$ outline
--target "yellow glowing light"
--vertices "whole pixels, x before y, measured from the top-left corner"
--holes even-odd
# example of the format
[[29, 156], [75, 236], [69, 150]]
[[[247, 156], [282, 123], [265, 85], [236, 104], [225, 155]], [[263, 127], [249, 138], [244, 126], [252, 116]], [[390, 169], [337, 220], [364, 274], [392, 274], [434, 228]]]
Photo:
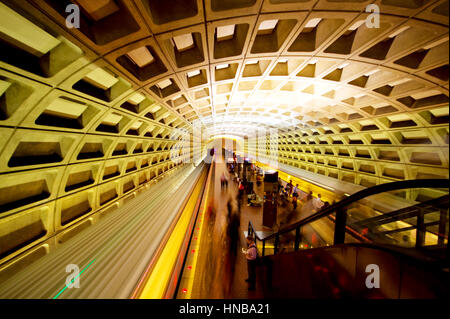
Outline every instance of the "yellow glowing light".
[[159, 299], [163, 298], [170, 280], [174, 266], [179, 255], [180, 249], [191, 219], [192, 214], [204, 183], [206, 177], [206, 173], [201, 175], [201, 177], [190, 197], [163, 250], [157, 261], [155, 266], [149, 277], [146, 281], [138, 298], [141, 299]]
[[[190, 300], [193, 289], [193, 285], [195, 278], [195, 272], [194, 272], [194, 276], [188, 279], [187, 284], [187, 290], [185, 298]], [[202, 237], [204, 227], [204, 218], [203, 218], [199, 221], [200, 225], [195, 225], [195, 227], [199, 227], [200, 229], [197, 236], [197, 242], [200, 242]], [[202, 212], [206, 212], [207, 211], [207, 207], [209, 194], [209, 188], [207, 184], [206, 188], [207, 187], [205, 199], [200, 211]], [[197, 263], [198, 259], [198, 254], [196, 254], [192, 260], [191, 262], [192, 266], [191, 271], [195, 271]], [[211, 179], [212, 177], [213, 176], [208, 177]], [[210, 174], [212, 171], [211, 169]]]

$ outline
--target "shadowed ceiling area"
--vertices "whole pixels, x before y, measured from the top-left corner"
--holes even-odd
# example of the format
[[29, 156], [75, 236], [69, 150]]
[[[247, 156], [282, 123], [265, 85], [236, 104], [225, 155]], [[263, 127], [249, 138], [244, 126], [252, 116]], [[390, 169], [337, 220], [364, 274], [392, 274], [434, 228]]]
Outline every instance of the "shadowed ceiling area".
[[[246, 152], [257, 154], [257, 129], [277, 129], [278, 160], [284, 164], [366, 187], [390, 181], [419, 178], [448, 178], [448, 114], [449, 70], [448, 0], [168, 0], [122, 1], [0, 0], [0, 238], [2, 229], [28, 229], [13, 236], [11, 247], [0, 249], [0, 259], [18, 254], [37, 238], [43, 240], [69, 227], [151, 181], [178, 168], [184, 159], [198, 155], [181, 147], [191, 142], [183, 140], [183, 134], [192, 134], [192, 128], [200, 129], [210, 137], [229, 134], [246, 138]], [[80, 28], [68, 28], [66, 6], [74, 3], [80, 7]], [[371, 3], [380, 8], [379, 28], [371, 28], [365, 23], [370, 14], [364, 10]]]

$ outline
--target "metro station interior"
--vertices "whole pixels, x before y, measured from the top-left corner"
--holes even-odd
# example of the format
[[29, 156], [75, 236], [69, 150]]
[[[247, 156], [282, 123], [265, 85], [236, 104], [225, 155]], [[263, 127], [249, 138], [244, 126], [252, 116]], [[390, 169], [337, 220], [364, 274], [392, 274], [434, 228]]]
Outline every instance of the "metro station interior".
[[[267, 298], [342, 299], [429, 299], [449, 297], [449, 182], [449, 0], [0, 0], [0, 299], [263, 299]], [[248, 251], [256, 245], [257, 259], [250, 261]]]

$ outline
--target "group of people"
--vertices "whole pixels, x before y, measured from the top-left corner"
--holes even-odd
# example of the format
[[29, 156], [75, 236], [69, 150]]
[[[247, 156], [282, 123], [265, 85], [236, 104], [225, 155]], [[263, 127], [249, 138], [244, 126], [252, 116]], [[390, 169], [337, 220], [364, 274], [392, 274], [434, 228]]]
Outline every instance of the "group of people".
[[[278, 184], [278, 189], [281, 201], [281, 206], [286, 206], [290, 202], [293, 208], [291, 212], [287, 214], [283, 223], [291, 223], [299, 220], [299, 219], [307, 217], [325, 207], [329, 206], [329, 203], [327, 201], [323, 201], [320, 193], [315, 198], [312, 191], [305, 192], [300, 189], [298, 183], [294, 186], [291, 180], [284, 186], [280, 178]], [[301, 207], [299, 211], [296, 210], [300, 201]]]
[[278, 185], [278, 189], [282, 203], [284, 203], [288, 202], [291, 196], [292, 200], [293, 209], [296, 210], [298, 203], [299, 194], [300, 188], [299, 190], [299, 185], [293, 186], [292, 181], [291, 179], [288, 184], [284, 187], [281, 181], [281, 179], [279, 179]]

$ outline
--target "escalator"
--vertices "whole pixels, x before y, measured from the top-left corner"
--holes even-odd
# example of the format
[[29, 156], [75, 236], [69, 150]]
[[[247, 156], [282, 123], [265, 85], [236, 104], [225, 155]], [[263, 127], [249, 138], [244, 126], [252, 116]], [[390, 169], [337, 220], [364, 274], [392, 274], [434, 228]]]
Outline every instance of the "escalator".
[[422, 179], [381, 184], [358, 192], [333, 205], [323, 209], [312, 215], [267, 236], [255, 230], [250, 221], [247, 232], [254, 237], [261, 257], [257, 273], [265, 298], [437, 298], [449, 296], [449, 254], [448, 245], [449, 211], [448, 180], [428, 180]]

